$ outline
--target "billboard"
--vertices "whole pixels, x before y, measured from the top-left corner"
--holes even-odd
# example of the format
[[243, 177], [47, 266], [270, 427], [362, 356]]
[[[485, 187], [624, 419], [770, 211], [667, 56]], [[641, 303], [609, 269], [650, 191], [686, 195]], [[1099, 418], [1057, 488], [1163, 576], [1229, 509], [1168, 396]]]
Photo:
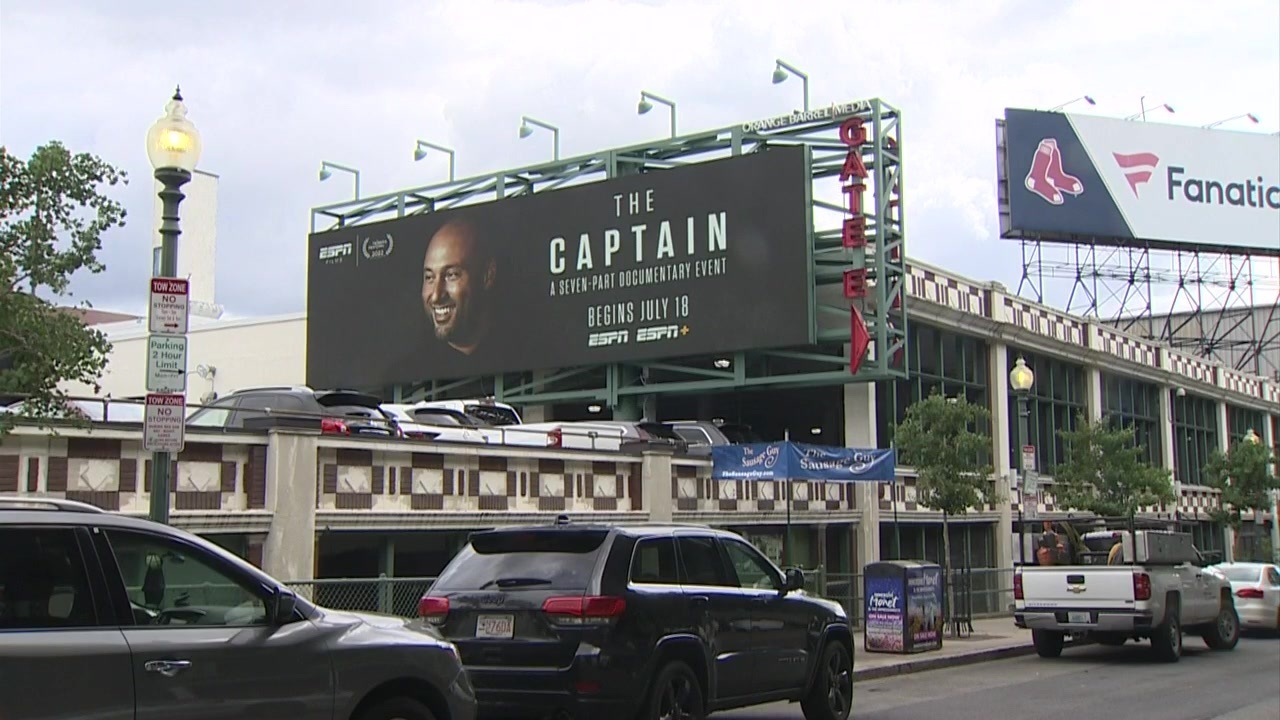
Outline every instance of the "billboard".
[[1141, 243], [1162, 249], [1201, 248], [1246, 254], [1280, 255], [1280, 136], [1195, 128], [1035, 110], [1006, 109], [1003, 122], [998, 122], [998, 155], [1002, 236], [1079, 243], [1093, 242], [1130, 246]]
[[781, 145], [762, 152], [315, 234], [309, 239], [307, 377], [313, 387], [370, 387], [509, 372], [809, 344], [813, 341], [808, 148]]

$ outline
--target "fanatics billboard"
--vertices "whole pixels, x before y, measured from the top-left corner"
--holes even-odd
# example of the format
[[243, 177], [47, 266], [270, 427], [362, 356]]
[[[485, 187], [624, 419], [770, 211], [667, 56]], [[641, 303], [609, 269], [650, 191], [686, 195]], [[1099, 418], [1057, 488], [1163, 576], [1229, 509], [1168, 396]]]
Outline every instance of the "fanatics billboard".
[[371, 387], [530, 370], [809, 344], [813, 342], [808, 152], [804, 146], [786, 146], [746, 155], [315, 234], [309, 240], [307, 359], [307, 382], [314, 387]]
[[1007, 207], [1001, 207], [1001, 230], [1004, 237], [1133, 245], [1138, 240], [1160, 248], [1205, 248], [1250, 254], [1280, 255], [1280, 136], [1186, 127], [1054, 112], [1008, 109], [998, 127], [1001, 188], [1007, 188]]

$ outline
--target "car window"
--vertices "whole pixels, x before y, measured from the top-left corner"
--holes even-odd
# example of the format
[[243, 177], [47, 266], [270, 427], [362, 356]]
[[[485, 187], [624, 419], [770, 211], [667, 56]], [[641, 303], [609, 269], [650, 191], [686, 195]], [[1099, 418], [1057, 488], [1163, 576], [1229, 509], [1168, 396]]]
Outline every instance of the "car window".
[[679, 575], [677, 565], [674, 538], [649, 538], [638, 541], [633, 554], [630, 572], [630, 580], [635, 583], [667, 585], [679, 585]]
[[590, 530], [569, 531], [556, 529], [551, 530], [493, 531], [474, 534], [469, 543], [434, 583], [433, 591], [494, 590], [525, 588], [578, 591], [587, 589], [608, 531]]
[[229, 407], [210, 407], [197, 412], [187, 421], [187, 425], [195, 427], [225, 427], [227, 423], [231, 411]]
[[1222, 569], [1222, 570], [1228, 581], [1235, 582], [1256, 583], [1260, 581], [1262, 576], [1262, 568], [1255, 566], [1228, 566]]
[[727, 577], [722, 558], [713, 538], [698, 536], [681, 536], [677, 541], [686, 584], [691, 585], [717, 587], [725, 587], [734, 585]]
[[708, 434], [701, 428], [694, 426], [680, 426], [675, 428], [676, 434], [687, 442], [692, 445], [711, 445], [711, 440]]
[[67, 628], [96, 626], [98, 621], [82, 554], [72, 528], [0, 528], [0, 613], [0, 630]]
[[260, 591], [248, 589], [209, 558], [187, 546], [157, 536], [121, 530], [107, 530], [106, 534], [124, 582], [136, 624], [160, 626], [235, 626], [266, 624], [266, 605]]
[[471, 404], [465, 406], [465, 412], [483, 423], [493, 426], [501, 426], [519, 424], [519, 418], [513, 410], [503, 407]]
[[770, 564], [756, 551], [745, 543], [737, 540], [723, 540], [722, 544], [728, 556], [738, 586], [744, 588], [769, 589], [780, 589], [779, 580], [775, 571]]
[[451, 413], [438, 410], [424, 410], [420, 409], [413, 412], [414, 419], [420, 423], [427, 424], [445, 426], [461, 426], [466, 424], [460, 416]]
[[1267, 572], [1269, 583], [1272, 586], [1280, 587], [1280, 570], [1274, 567], [1270, 567]]

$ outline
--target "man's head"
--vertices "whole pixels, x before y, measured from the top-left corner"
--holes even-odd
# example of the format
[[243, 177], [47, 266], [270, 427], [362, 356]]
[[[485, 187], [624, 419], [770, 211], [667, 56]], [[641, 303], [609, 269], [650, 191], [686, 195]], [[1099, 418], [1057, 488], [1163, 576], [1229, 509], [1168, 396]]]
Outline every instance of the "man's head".
[[488, 320], [487, 295], [496, 280], [496, 265], [493, 257], [473, 225], [464, 220], [454, 220], [447, 223], [434, 234], [428, 245], [423, 262], [422, 300], [425, 311], [432, 321], [436, 336], [464, 353], [470, 353], [478, 343]]

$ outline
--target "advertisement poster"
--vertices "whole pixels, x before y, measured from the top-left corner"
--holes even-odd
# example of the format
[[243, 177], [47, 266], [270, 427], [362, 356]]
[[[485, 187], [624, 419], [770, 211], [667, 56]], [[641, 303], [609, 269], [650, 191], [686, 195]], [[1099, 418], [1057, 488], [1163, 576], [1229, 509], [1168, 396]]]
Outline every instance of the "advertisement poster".
[[868, 481], [887, 482], [894, 480], [896, 469], [896, 449], [861, 449], [832, 447], [790, 442], [776, 443], [738, 444], [712, 447], [713, 478], [727, 480], [771, 480]]
[[865, 621], [866, 649], [888, 652], [902, 652], [904, 648], [904, 599], [901, 595], [901, 579], [890, 576], [882, 577], [870, 576], [866, 578]]
[[940, 649], [944, 625], [942, 576], [939, 567], [910, 569], [907, 576], [907, 621], [913, 650]]
[[809, 190], [806, 147], [791, 146], [738, 156], [317, 233], [310, 237], [308, 274], [307, 383], [314, 387], [372, 387], [503, 373], [809, 344], [813, 338]]

